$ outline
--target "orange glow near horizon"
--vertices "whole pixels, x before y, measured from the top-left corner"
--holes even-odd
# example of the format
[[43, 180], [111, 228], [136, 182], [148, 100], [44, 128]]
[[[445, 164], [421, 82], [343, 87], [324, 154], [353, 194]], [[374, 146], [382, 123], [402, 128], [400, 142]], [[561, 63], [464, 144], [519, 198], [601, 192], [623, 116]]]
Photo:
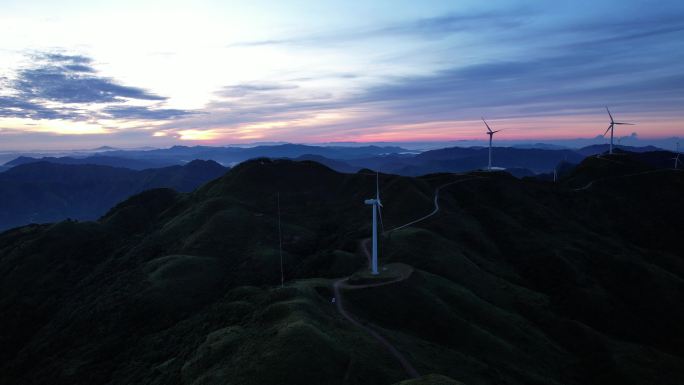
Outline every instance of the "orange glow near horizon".
[[[226, 128], [157, 128], [155, 122], [149, 122], [150, 137], [209, 145], [223, 145], [233, 143], [250, 143], [256, 141], [277, 141], [307, 143], [348, 142], [430, 142], [466, 140], [483, 141], [487, 139], [485, 127], [481, 120], [461, 120], [398, 124], [370, 125], [362, 119], [366, 117], [361, 112], [350, 109], [331, 112], [315, 112], [305, 117], [298, 116], [294, 117], [285, 116], [278, 120], [246, 123]], [[591, 139], [603, 134], [608, 125], [608, 116], [593, 114], [498, 119], [494, 116], [486, 119], [493, 129], [502, 131], [494, 137], [498, 142], [522, 141], [567, 140], [582, 138]], [[125, 127], [114, 129], [93, 123], [61, 121], [47, 121], [29, 122], [25, 119], [3, 119], [4, 130], [6, 134], [36, 133], [63, 136], [95, 135], [103, 138], [102, 142], [106, 144], [106, 136], [142, 130], [139, 126], [134, 128]], [[634, 116], [622, 114], [617, 119], [637, 124], [633, 126], [617, 126], [615, 133], [617, 137], [629, 137], [634, 131], [641, 138], [656, 139], [683, 135], [684, 125], [680, 120], [646, 115]], [[382, 116], [375, 116], [375, 121], [382, 121]]]
[[[345, 135], [321, 135], [301, 136], [288, 140], [312, 143], [323, 142], [342, 142], [347, 141], [362, 142], [410, 142], [433, 141], [476, 140], [487, 139], [485, 127], [481, 120], [447, 121], [371, 127], [356, 129]], [[572, 119], [560, 119], [556, 117], [528, 118], [486, 119], [494, 130], [502, 130], [495, 138], [500, 141], [557, 140], [584, 138], [593, 138], [603, 134], [608, 126], [608, 121], [602, 122], [595, 116], [573, 116]], [[662, 138], [680, 135], [684, 132], [684, 124], [674, 120], [639, 120], [626, 116], [623, 120], [634, 122], [635, 126], [623, 126], [616, 128], [615, 133], [617, 137], [630, 136], [634, 131], [641, 138]]]

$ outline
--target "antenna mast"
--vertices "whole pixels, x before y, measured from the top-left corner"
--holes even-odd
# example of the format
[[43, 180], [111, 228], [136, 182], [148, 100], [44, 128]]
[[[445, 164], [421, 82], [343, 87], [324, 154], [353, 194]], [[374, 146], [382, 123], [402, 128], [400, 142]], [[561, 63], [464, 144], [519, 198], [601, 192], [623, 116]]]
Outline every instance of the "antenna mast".
[[283, 267], [282, 244], [282, 238], [281, 223], [280, 206], [279, 191], [277, 194], [277, 203], [278, 219], [278, 223], [279, 245], [280, 264], [281, 280], [281, 288], [284, 287], [284, 274]]

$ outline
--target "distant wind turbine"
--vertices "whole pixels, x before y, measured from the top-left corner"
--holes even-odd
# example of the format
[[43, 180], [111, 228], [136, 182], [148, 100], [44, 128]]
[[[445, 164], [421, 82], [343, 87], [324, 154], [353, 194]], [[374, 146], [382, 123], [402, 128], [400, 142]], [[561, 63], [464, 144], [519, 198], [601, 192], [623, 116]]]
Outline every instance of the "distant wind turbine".
[[377, 226], [378, 218], [379, 215], [382, 222], [381, 216], [381, 212], [382, 204], [380, 199], [379, 188], [379, 173], [376, 173], [376, 199], [368, 199], [363, 202], [368, 205], [372, 205], [373, 210], [372, 219], [372, 253], [371, 264], [370, 268], [373, 275], [378, 275], [378, 230]]
[[680, 155], [679, 148], [679, 142], [677, 142], [676, 145], [676, 152], [675, 150], [676, 156], [671, 160], [674, 160], [674, 166], [675, 170], [678, 169], [678, 164], [681, 163], [680, 158], [679, 160], [681, 153]]
[[673, 158], [674, 162], [674, 167], [676, 171], [678, 169], [678, 165], [681, 163], [680, 159], [680, 155], [679, 153]]
[[605, 136], [610, 130], [610, 147], [609, 154], [613, 154], [613, 146], [614, 130], [614, 126], [617, 125], [635, 125], [631, 123], [621, 122], [615, 122], [611, 113], [608, 108], [607, 106], [606, 109], [609, 115], [610, 119], [610, 124], [609, 126], [603, 135], [605, 138]]
[[499, 130], [493, 131], [483, 117], [482, 120], [489, 131], [485, 134], [489, 134], [489, 155], [488, 170], [491, 171], [492, 167], [492, 142], [494, 134], [503, 130]]

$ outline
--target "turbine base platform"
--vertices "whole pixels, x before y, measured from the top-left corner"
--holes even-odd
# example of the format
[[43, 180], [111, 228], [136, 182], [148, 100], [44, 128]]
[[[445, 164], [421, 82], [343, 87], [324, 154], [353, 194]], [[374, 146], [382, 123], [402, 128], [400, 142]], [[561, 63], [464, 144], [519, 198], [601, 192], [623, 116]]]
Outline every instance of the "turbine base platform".
[[402, 280], [408, 278], [414, 271], [413, 267], [402, 263], [393, 263], [385, 265], [379, 267], [379, 274], [373, 275], [371, 271], [367, 269], [362, 270], [355, 273], [348, 279], [347, 283], [350, 285], [362, 285]]

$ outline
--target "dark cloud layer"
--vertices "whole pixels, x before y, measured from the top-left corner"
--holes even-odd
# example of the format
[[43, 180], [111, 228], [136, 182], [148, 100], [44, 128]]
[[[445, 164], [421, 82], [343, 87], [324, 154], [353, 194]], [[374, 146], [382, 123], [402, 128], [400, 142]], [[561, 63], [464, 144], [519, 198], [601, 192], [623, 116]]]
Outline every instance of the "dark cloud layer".
[[54, 109], [47, 108], [42, 105], [11, 96], [0, 96], [0, 117], [10, 117], [36, 119], [62, 119], [68, 116]]
[[[576, 35], [569, 43], [559, 43], [543, 52], [533, 52], [518, 60], [489, 61], [463, 67], [442, 70], [428, 76], [403, 77], [379, 86], [371, 87], [351, 103], [381, 103], [401, 114], [409, 115], [419, 111], [423, 115], [428, 114], [435, 119], [453, 117], [453, 111], [504, 108], [521, 112], [535, 110], [539, 113], [591, 109], [607, 104], [628, 106], [642, 110], [662, 111], [679, 109], [684, 102], [684, 27], [682, 18], [669, 15], [645, 15], [639, 23], [618, 23], [609, 27], [598, 25], [575, 29]], [[662, 40], [662, 34], [668, 34], [668, 39]], [[523, 46], [527, 41], [518, 41]]]
[[[69, 55], [58, 53], [41, 53], [32, 55], [34, 65], [19, 70], [14, 79], [5, 82], [5, 87], [10, 91], [9, 95], [0, 97], [0, 116], [39, 119], [59, 119], [76, 120], [105, 118], [128, 119], [170, 119], [190, 114], [186, 111], [167, 109], [155, 109], [142, 106], [127, 106], [122, 104], [128, 101], [163, 101], [167, 99], [141, 88], [121, 85], [111, 78], [100, 76], [92, 65], [92, 59], [81, 55]], [[79, 104], [102, 106], [98, 111], [76, 107]]]
[[42, 59], [51, 62], [57, 63], [86, 64], [90, 64], [92, 61], [92, 59], [88, 57], [80, 55], [67, 55], [59, 53], [51, 53], [40, 53], [33, 55], [35, 59], [40, 60]]
[[95, 69], [90, 65], [91, 60], [86, 57], [74, 55], [52, 54], [44, 54], [34, 67], [20, 70], [12, 86], [23, 99], [30, 100], [36, 99], [64, 103], [103, 103], [124, 101], [126, 99], [149, 100], [157, 101], [167, 99], [150, 93], [144, 89], [120, 85], [112, 79], [96, 75]]

